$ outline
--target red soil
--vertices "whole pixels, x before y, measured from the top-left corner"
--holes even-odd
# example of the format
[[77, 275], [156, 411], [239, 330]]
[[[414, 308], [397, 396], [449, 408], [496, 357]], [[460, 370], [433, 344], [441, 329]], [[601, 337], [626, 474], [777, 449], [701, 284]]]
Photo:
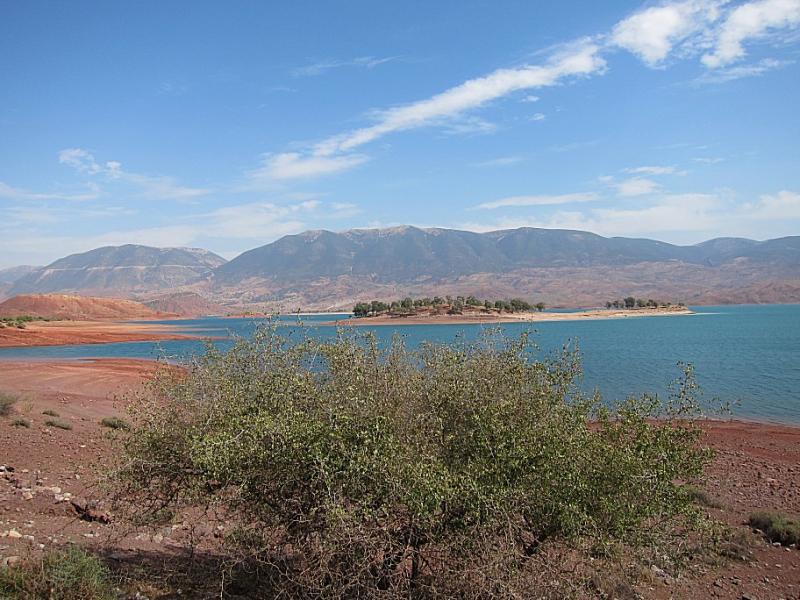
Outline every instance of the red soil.
[[55, 294], [35, 294], [31, 295], [19, 295], [0, 303], [0, 316], [11, 317], [30, 315], [45, 318], [66, 319], [90, 321], [108, 319], [124, 319], [157, 318], [175, 316], [174, 314], [160, 312], [142, 304], [131, 300]]
[[174, 333], [174, 326], [133, 323], [124, 323], [80, 321], [29, 322], [23, 330], [13, 327], [0, 328], [0, 347], [42, 346], [82, 344], [95, 344], [117, 342], [152, 341], [172, 339], [184, 339], [190, 336]]
[[[0, 465], [14, 466], [14, 473], [0, 473], [0, 557], [16, 556], [73, 541], [85, 545], [111, 548], [113, 552], [154, 552], [167, 556], [185, 547], [189, 534], [194, 527], [212, 527], [207, 523], [180, 523], [153, 535], [127, 535], [114, 523], [107, 525], [79, 520], [69, 501], [62, 500], [65, 492], [77, 498], [102, 497], [101, 478], [113, 455], [112, 445], [99, 421], [106, 416], [124, 416], [125, 393], [138, 387], [158, 367], [154, 362], [134, 360], [101, 360], [82, 362], [0, 362], [0, 391], [19, 395], [12, 416], [0, 418]], [[722, 507], [708, 510], [713, 516], [742, 534], [748, 541], [743, 553], [749, 557], [746, 561], [730, 560], [716, 564], [701, 562], [674, 578], [655, 570], [636, 588], [643, 598], [676, 599], [717, 598], [730, 600], [755, 599], [800, 598], [800, 550], [773, 546], [749, 530], [745, 522], [751, 512], [767, 508], [800, 517], [800, 427], [731, 421], [703, 423], [704, 442], [716, 450], [716, 456], [708, 472], [704, 488]], [[46, 426], [43, 410], [53, 410], [74, 426], [71, 431]], [[11, 426], [13, 417], [25, 417], [32, 422], [29, 428]], [[24, 537], [8, 536], [12, 529]]]

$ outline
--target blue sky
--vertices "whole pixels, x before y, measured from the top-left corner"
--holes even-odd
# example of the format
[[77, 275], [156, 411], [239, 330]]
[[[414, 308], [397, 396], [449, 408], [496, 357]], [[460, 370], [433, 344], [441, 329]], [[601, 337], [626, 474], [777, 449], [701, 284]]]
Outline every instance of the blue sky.
[[686, 0], [662, 3], [573, 1], [301, 2], [16, 2], [0, 1], [0, 267], [46, 263], [66, 254], [121, 243], [204, 247], [230, 258], [242, 251], [306, 229], [342, 229], [406, 224], [485, 230], [529, 226], [583, 229], [606, 235], [651, 237], [677, 243], [693, 243], [717, 236], [744, 236], [762, 239], [800, 233], [800, 0]]

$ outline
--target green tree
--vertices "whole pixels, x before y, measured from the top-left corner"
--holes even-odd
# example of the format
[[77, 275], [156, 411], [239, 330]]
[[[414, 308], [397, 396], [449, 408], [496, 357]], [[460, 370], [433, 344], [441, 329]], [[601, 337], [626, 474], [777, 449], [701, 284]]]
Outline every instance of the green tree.
[[360, 302], [355, 305], [353, 309], [353, 313], [355, 317], [365, 317], [369, 314], [370, 310], [370, 305], [366, 303]]
[[546, 306], [543, 302], [540, 302], [536, 303], [535, 307], [537, 311], [542, 312], [546, 307]]
[[699, 478], [709, 454], [696, 446], [701, 431], [689, 420], [697, 414], [691, 369], [668, 402], [648, 395], [608, 407], [577, 392], [578, 358], [570, 351], [542, 362], [534, 360], [527, 335], [512, 341], [491, 334], [476, 343], [406, 349], [398, 338], [383, 350], [372, 337], [343, 334], [329, 342], [314, 340], [291, 341], [268, 327], [224, 353], [212, 348], [185, 373], [170, 369], [161, 370], [134, 404], [133, 426], [123, 443], [116, 480], [119, 515], [125, 507], [138, 522], [157, 522], [170, 514], [223, 511], [225, 517], [224, 550], [232, 559], [261, 565], [261, 594], [276, 597], [493, 597], [498, 588], [515, 597], [530, 595], [526, 574], [536, 565], [520, 559], [552, 541], [584, 548], [586, 539], [599, 550], [621, 544], [636, 548], [657, 547], [659, 559], [685, 542], [685, 529], [701, 515], [678, 482]]
[[636, 303], [636, 299], [634, 297], [630, 296], [624, 299], [624, 306], [629, 309], [634, 308]]

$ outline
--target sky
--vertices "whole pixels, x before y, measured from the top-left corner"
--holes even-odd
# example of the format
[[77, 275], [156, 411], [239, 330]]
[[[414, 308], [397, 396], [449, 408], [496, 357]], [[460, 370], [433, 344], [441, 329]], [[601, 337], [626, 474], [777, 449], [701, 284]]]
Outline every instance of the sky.
[[141, 2], [0, 0], [0, 268], [23, 264], [45, 264], [68, 254], [121, 243], [204, 247], [226, 257], [308, 229], [340, 230], [405, 224], [485, 231], [526, 226], [585, 230], [608, 236], [647, 237], [685, 245], [724, 235], [763, 239], [800, 234], [800, 0], [687, 0], [667, 2], [486, 0], [295, 2]]

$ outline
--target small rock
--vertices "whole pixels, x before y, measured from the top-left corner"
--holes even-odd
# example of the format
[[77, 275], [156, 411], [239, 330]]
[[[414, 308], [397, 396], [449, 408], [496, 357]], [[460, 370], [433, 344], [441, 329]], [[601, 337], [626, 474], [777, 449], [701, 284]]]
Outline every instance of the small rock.
[[22, 534], [16, 530], [12, 529], [7, 532], [7, 537], [17, 539], [22, 538]]
[[34, 498], [34, 494], [31, 492], [24, 492], [22, 496], [24, 500], [31, 500]]
[[10, 567], [20, 562], [21, 558], [18, 556], [9, 556], [2, 560], [2, 564], [7, 567]]

